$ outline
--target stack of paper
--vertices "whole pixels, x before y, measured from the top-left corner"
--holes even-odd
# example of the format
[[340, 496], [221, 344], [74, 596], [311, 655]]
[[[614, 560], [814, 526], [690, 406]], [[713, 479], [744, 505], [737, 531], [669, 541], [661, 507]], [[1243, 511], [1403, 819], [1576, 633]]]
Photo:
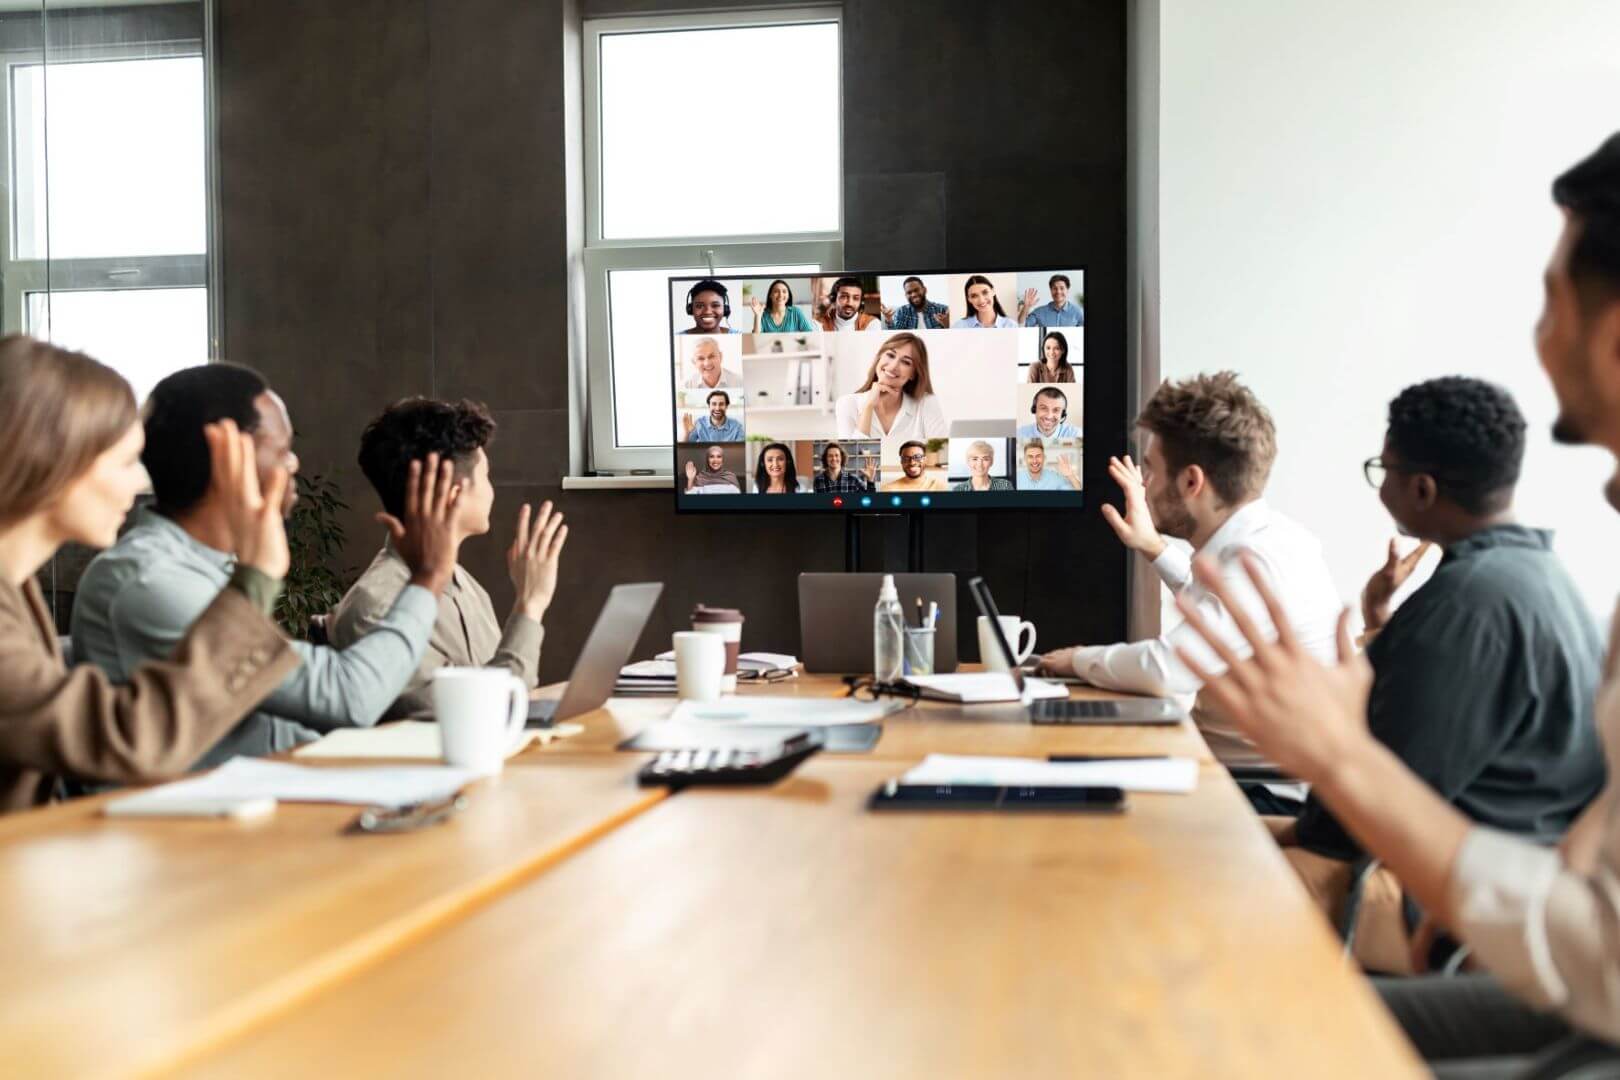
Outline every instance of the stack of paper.
[[441, 767], [406, 766], [359, 768], [315, 768], [240, 756], [202, 776], [156, 787], [109, 803], [107, 813], [115, 815], [121, 812], [160, 814], [166, 804], [184, 808], [204, 801], [227, 803], [269, 798], [281, 801], [349, 804], [393, 808], [445, 799], [482, 775], [470, 770]]
[[[617, 695], [673, 694], [676, 686], [676, 670], [673, 651], [666, 651], [653, 659], [627, 664], [622, 668], [613, 692]], [[794, 672], [799, 662], [793, 655], [764, 652], [739, 653], [738, 662], [739, 676], [745, 679], [777, 672]]]
[[[332, 731], [319, 740], [295, 749], [294, 755], [301, 758], [322, 759], [388, 759], [438, 761], [442, 758], [440, 730], [435, 722], [403, 721], [369, 728], [343, 728]], [[543, 745], [555, 739], [577, 734], [584, 730], [582, 725], [564, 722], [547, 729], [528, 729], [507, 754], [509, 758], [537, 742]]]
[[1196, 789], [1198, 765], [1193, 758], [1151, 758], [1088, 762], [1049, 762], [1041, 759], [931, 754], [902, 777], [905, 784], [1010, 787], [1091, 786], [1117, 787], [1128, 791], [1185, 794]]
[[969, 672], [947, 674], [906, 676], [902, 681], [918, 688], [924, 698], [970, 704], [1029, 701], [1040, 699], [1059, 699], [1069, 697], [1065, 685], [1031, 677], [1024, 678], [1024, 693], [1021, 697], [1016, 683], [1010, 674], [1003, 672]]

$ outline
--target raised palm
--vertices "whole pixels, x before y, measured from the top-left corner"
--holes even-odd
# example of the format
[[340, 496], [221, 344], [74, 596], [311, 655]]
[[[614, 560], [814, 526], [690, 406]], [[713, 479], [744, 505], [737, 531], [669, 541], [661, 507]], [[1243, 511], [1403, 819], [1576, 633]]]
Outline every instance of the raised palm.
[[1125, 510], [1123, 515], [1111, 505], [1103, 504], [1102, 514], [1126, 547], [1156, 558], [1164, 550], [1165, 542], [1157, 529], [1148, 506], [1144, 476], [1128, 454], [1123, 457], [1110, 457], [1109, 474], [1119, 486], [1124, 496]]

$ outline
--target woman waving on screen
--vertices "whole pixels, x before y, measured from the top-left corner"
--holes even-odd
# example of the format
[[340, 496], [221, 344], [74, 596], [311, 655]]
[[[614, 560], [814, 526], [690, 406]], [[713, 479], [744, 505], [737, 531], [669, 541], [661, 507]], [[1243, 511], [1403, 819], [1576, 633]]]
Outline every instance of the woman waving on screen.
[[750, 300], [750, 306], [754, 314], [754, 324], [753, 329], [755, 333], [808, 333], [814, 329], [808, 319], [800, 309], [795, 306], [791, 290], [786, 281], [778, 279], [771, 282], [768, 288], [766, 301], [762, 301], [755, 297]]
[[841, 396], [835, 404], [838, 438], [946, 438], [949, 433], [949, 422], [931, 384], [926, 345], [921, 337], [908, 331], [891, 335], [882, 343], [862, 385], [857, 392]]
[[1019, 326], [1013, 319], [1005, 315], [997, 297], [993, 283], [984, 275], [973, 275], [968, 278], [965, 284], [966, 316], [960, 321], [952, 320], [951, 329], [1015, 329]]

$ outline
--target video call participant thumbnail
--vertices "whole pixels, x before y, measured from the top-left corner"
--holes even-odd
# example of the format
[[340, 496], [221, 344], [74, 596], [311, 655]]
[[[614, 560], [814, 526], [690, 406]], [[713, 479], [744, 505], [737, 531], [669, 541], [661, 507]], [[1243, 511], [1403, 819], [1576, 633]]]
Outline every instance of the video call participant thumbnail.
[[799, 493], [798, 481], [791, 448], [781, 442], [773, 442], [766, 445], [759, 455], [755, 472], [755, 492], [759, 494], [786, 494]]
[[690, 357], [693, 373], [683, 383], [683, 389], [712, 389], [716, 388], [743, 389], [743, 380], [741, 374], [723, 367], [723, 354], [717, 341], [711, 337], [698, 340], [691, 349]]
[[802, 311], [795, 306], [791, 288], [785, 280], [776, 279], [768, 286], [766, 300], [762, 301], [756, 296], [748, 302], [754, 315], [753, 332], [758, 333], [808, 333], [814, 331], [814, 327]]
[[902, 476], [882, 484], [881, 490], [885, 492], [942, 492], [948, 490], [946, 482], [936, 474], [925, 474], [925, 463], [928, 453], [926, 444], [916, 440], [910, 440], [900, 445], [899, 456]]
[[694, 284], [688, 293], [685, 308], [687, 314], [693, 318], [693, 326], [682, 333], [688, 334], [723, 334], [742, 333], [726, 324], [732, 314], [728, 291], [721, 282], [711, 279], [704, 279]]
[[734, 418], [728, 418], [727, 413], [730, 403], [730, 396], [726, 390], [716, 389], [709, 393], [706, 399], [708, 414], [695, 420], [690, 413], [683, 413], [682, 417], [686, 442], [744, 442], [745, 436], [742, 424]]
[[832, 285], [829, 308], [816, 320], [822, 329], [829, 332], [848, 331], [875, 331], [883, 329], [882, 318], [861, 311], [866, 291], [858, 278], [845, 276], [837, 279]]
[[950, 324], [953, 329], [1016, 329], [1019, 323], [1006, 315], [996, 295], [995, 287], [988, 277], [981, 275], [971, 275], [964, 285], [966, 305], [966, 315], [961, 321]]
[[1060, 273], [1052, 276], [1049, 281], [1051, 303], [1036, 306], [1037, 293], [1033, 288], [1027, 290], [1020, 304], [1021, 324], [1028, 327], [1059, 328], [1064, 327], [1084, 327], [1083, 311], [1078, 304], [1068, 301], [1071, 285], [1069, 276]]
[[1005, 477], [992, 476], [991, 471], [995, 465], [995, 448], [989, 441], [975, 439], [968, 448], [966, 459], [970, 475], [968, 479], [955, 484], [950, 490], [957, 492], [1014, 491], [1014, 484]]
[[950, 424], [934, 391], [929, 371], [927, 346], [918, 334], [902, 332], [891, 336], [880, 345], [864, 382], [856, 392], [839, 397], [834, 405], [838, 438], [872, 438], [891, 437], [919, 439], [948, 437]]
[[813, 490], [818, 493], [860, 493], [873, 491], [875, 487], [876, 469], [870, 463], [861, 471], [850, 471], [845, 469], [845, 450], [839, 443], [831, 442], [823, 449], [820, 460], [822, 466], [815, 476], [813, 482]]
[[949, 328], [950, 323], [949, 308], [944, 304], [928, 300], [926, 287], [921, 278], [913, 276], [905, 278], [902, 287], [908, 302], [897, 309], [884, 311], [885, 324], [894, 330], [937, 329]]
[[1023, 445], [1022, 463], [1016, 483], [1017, 490], [1081, 491], [1081, 480], [1078, 470], [1059, 444], [1055, 445], [1049, 461], [1046, 444], [1039, 438], [1030, 440]]
[[1067, 422], [1068, 408], [1068, 398], [1064, 391], [1049, 385], [1036, 393], [1031, 403], [1030, 411], [1034, 421], [1019, 426], [1016, 433], [1019, 438], [1071, 439], [1080, 437], [1080, 430]]
[[689, 459], [684, 464], [685, 492], [692, 494], [742, 494], [742, 488], [735, 471], [727, 467], [725, 449], [718, 445], [710, 445], [704, 453], [703, 468], [699, 468], [696, 462]]
[[1045, 334], [1041, 344], [1042, 360], [1030, 365], [1027, 379], [1028, 383], [1077, 383], [1076, 373], [1069, 361], [1069, 348], [1067, 338], [1059, 331], [1050, 331]]

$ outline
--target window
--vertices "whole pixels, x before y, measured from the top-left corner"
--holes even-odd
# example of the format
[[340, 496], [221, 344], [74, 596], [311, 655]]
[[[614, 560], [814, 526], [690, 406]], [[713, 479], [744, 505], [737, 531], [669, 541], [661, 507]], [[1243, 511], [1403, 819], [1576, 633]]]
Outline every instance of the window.
[[195, 40], [140, 40], [148, 16], [139, 8], [109, 9], [120, 23], [119, 43], [56, 45], [3, 52], [10, 193], [3, 271], [4, 326], [90, 353], [121, 372], [141, 399], [164, 374], [209, 360], [205, 84], [201, 34]]
[[[669, 396], [670, 358], [667, 277], [787, 269], [806, 274], [841, 264], [842, 189], [838, 12], [805, 10], [712, 15], [590, 20], [585, 23], [586, 330], [592, 466], [599, 471], [668, 470], [673, 432]], [[746, 330], [753, 316], [740, 309], [733, 324]]]

